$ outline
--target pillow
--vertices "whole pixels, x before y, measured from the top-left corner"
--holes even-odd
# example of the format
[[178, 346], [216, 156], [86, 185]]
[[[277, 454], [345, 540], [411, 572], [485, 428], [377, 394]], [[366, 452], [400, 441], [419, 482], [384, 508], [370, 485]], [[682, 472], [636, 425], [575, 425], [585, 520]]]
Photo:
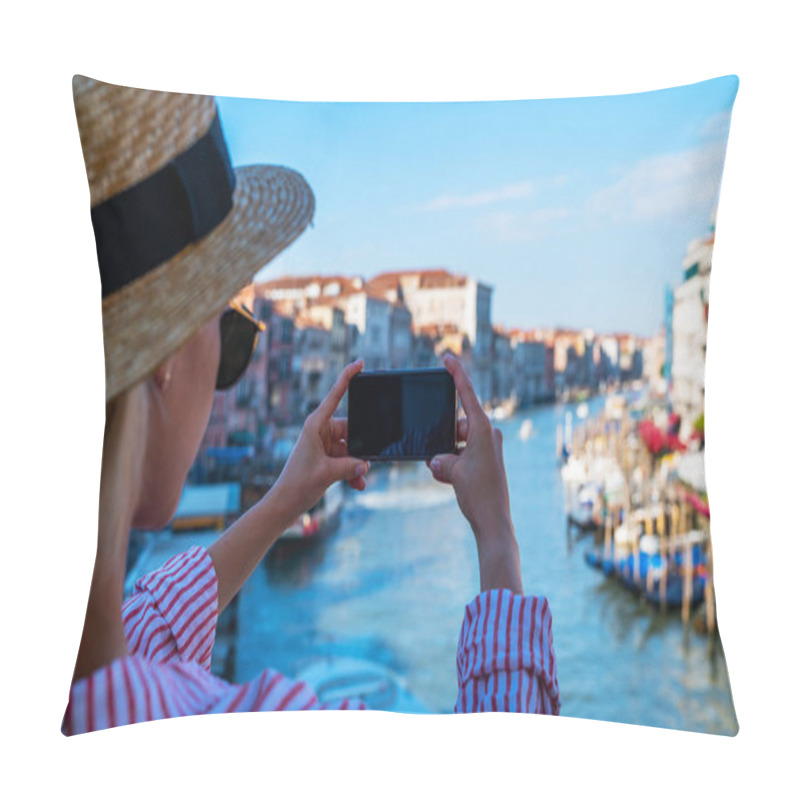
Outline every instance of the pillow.
[[[93, 612], [93, 592], [63, 730], [68, 734], [165, 717], [229, 711], [367, 707], [413, 713], [524, 711], [731, 735], [738, 729], [716, 617], [709, 505], [704, 476], [704, 374], [711, 266], [725, 153], [738, 77], [730, 75], [690, 85], [631, 95], [524, 101], [437, 103], [319, 103], [200, 97], [126, 89], [75, 76], [76, 109], [90, 186], [102, 290], [108, 403], [104, 463], [121, 463], [110, 490], [127, 499], [128, 517], [101, 507], [101, 529], [125, 530], [125, 577]], [[266, 505], [287, 483], [277, 481], [308, 419], [347, 412], [336, 378], [357, 358], [367, 371], [436, 369], [450, 353], [469, 375], [470, 394], [457, 382], [462, 410], [499, 430], [522, 584], [487, 581], [463, 498], [422, 460], [373, 463], [366, 476], [339, 476], [309, 506]], [[235, 386], [212, 395], [214, 374], [243, 336], [247, 346]], [[261, 542], [235, 570], [219, 541], [225, 529]], [[330, 425], [336, 457], [346, 459], [346, 428]], [[116, 638], [103, 628], [101, 608], [120, 618]], [[256, 536], [243, 514], [253, 507], [264, 519]]]

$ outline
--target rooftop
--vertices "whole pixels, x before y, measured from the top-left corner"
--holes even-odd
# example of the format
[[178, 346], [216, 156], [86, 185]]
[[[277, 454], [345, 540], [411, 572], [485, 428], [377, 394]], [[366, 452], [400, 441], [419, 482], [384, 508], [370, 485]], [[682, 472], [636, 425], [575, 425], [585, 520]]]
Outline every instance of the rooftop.
[[443, 268], [431, 268], [429, 269], [414, 269], [390, 271], [379, 274], [369, 280], [368, 285], [376, 291], [384, 293], [397, 289], [401, 286], [416, 289], [453, 287], [466, 285], [468, 278], [462, 275], [456, 275]]

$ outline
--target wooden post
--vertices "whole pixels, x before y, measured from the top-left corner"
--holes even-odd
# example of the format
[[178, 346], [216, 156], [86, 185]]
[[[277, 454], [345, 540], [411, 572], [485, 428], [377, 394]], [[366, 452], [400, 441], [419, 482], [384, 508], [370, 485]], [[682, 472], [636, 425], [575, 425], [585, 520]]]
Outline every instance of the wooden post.
[[604, 560], [610, 560], [612, 556], [611, 553], [612, 540], [614, 525], [613, 521], [614, 515], [614, 511], [609, 507], [606, 511], [604, 549]]
[[666, 609], [667, 568], [667, 545], [665, 533], [666, 517], [665, 510], [662, 505], [660, 510], [657, 522], [657, 526], [660, 544], [661, 570], [661, 575], [659, 589], [660, 609], [663, 613]]
[[715, 594], [713, 584], [713, 554], [710, 533], [707, 544], [707, 573], [705, 589], [706, 619], [706, 623], [708, 634], [713, 635], [715, 628]]
[[683, 584], [682, 613], [682, 620], [685, 625], [689, 622], [689, 617], [693, 583], [692, 576], [693, 571], [692, 546], [688, 536], [688, 531], [685, 534], [684, 557]]
[[560, 423], [557, 427], [556, 436], [556, 457], [558, 461], [562, 460], [563, 450], [563, 436], [562, 427]]
[[[653, 572], [651, 560], [651, 556], [648, 554], [648, 564], [646, 578], [646, 588], [648, 592], [653, 590]], [[649, 507], [645, 522], [645, 534], [649, 536], [652, 535], [653, 525], [653, 520], [650, 514], [651, 509]]]
[[[639, 536], [638, 523], [634, 526], [633, 545], [633, 576], [634, 584], [639, 588], [640, 580], [639, 557]], [[625, 523], [629, 526], [633, 523], [629, 518]], [[630, 514], [630, 509], [627, 513]]]

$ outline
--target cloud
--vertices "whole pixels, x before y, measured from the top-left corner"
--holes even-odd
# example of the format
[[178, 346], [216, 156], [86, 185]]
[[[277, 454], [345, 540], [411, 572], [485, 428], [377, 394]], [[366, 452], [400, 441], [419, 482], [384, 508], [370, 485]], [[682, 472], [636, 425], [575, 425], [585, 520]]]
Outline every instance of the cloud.
[[648, 157], [621, 171], [616, 181], [592, 194], [585, 205], [587, 214], [616, 221], [648, 221], [677, 214], [689, 208], [708, 208], [716, 203], [725, 158], [726, 138], [721, 138], [683, 152]]
[[562, 207], [536, 209], [530, 212], [492, 212], [479, 221], [479, 227], [493, 235], [501, 242], [530, 241], [541, 237], [549, 233], [553, 224], [569, 216], [571, 210]]
[[701, 139], [718, 139], [728, 137], [732, 116], [732, 111], [728, 110], [716, 114], [710, 117], [704, 122], [700, 132]]
[[534, 186], [532, 180], [518, 183], [505, 185], [499, 188], [468, 194], [444, 194], [417, 207], [417, 210], [428, 212], [435, 211], [443, 211], [458, 208], [470, 208], [493, 205], [507, 201], [532, 197]]
[[449, 193], [443, 194], [427, 202], [400, 210], [406, 212], [440, 212], [454, 209], [486, 207], [516, 200], [530, 199], [543, 191], [558, 189], [564, 186], [569, 180], [569, 176], [563, 173], [552, 176], [546, 177], [504, 185], [496, 188], [470, 193]]

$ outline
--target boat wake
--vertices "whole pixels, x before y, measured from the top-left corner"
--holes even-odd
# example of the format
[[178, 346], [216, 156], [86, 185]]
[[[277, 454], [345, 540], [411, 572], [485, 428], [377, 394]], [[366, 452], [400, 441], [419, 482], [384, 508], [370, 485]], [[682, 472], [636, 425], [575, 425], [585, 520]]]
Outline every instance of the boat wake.
[[372, 510], [390, 510], [394, 509], [411, 510], [421, 508], [428, 508], [445, 505], [455, 501], [455, 496], [451, 487], [442, 485], [411, 485], [374, 491], [367, 491], [352, 498], [353, 505]]

